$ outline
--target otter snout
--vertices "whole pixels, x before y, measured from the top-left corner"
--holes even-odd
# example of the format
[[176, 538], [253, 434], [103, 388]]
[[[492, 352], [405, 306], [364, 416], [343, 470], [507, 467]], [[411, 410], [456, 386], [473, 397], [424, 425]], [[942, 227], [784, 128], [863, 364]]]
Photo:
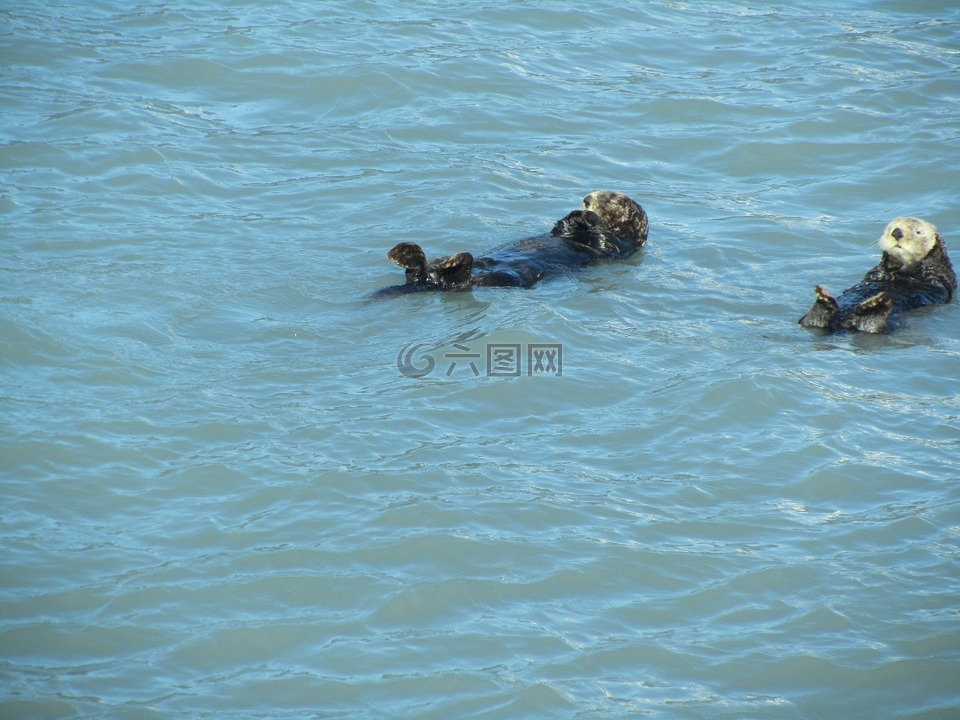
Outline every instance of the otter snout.
[[903, 238], [903, 232], [900, 227], [895, 227], [891, 233], [892, 237], [898, 241]]

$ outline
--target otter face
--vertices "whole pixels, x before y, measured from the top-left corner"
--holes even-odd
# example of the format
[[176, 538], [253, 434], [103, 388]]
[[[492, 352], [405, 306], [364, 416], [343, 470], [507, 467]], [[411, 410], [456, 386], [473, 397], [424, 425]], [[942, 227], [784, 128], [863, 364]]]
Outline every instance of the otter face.
[[904, 268], [910, 267], [924, 259], [936, 246], [938, 235], [938, 229], [930, 223], [921, 219], [909, 217], [900, 217], [889, 223], [879, 241], [880, 248], [902, 264]]
[[647, 217], [641, 206], [625, 194], [613, 191], [602, 190], [592, 192], [583, 199], [583, 209], [597, 213], [606, 223], [615, 234], [622, 238], [630, 240], [639, 246], [645, 242], [648, 232], [648, 222]]

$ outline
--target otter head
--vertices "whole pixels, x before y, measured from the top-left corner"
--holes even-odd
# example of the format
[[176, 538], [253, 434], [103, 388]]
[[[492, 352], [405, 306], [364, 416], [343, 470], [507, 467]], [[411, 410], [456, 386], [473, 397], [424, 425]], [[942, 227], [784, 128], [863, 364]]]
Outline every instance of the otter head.
[[589, 193], [583, 200], [583, 209], [597, 213], [617, 236], [632, 243], [637, 247], [642, 246], [647, 238], [648, 230], [648, 219], [641, 206], [625, 194], [613, 191], [601, 190]]
[[921, 219], [909, 217], [899, 217], [888, 224], [879, 241], [880, 248], [889, 255], [892, 260], [906, 269], [920, 262], [936, 247], [939, 237], [937, 228], [932, 224]]
[[426, 267], [427, 261], [423, 250], [417, 243], [405, 242], [397, 245], [388, 252], [387, 258], [406, 269], [406, 283], [411, 284], [423, 284], [427, 276]]

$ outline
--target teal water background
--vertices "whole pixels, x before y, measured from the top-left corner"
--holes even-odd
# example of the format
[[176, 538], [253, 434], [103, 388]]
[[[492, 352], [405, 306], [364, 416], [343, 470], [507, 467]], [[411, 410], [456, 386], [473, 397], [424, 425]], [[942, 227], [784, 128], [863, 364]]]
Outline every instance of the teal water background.
[[[960, 703], [960, 306], [920, 311], [894, 336], [817, 336], [797, 326], [818, 282], [842, 291], [877, 261], [880, 231], [898, 214], [934, 221], [960, 262], [960, 7], [914, 0], [808, 3], [559, 2], [24, 2], [0, 6], [0, 718], [47, 718], [958, 718]], [[491, 289], [363, 303], [364, 294], [403, 278], [384, 255], [397, 241], [420, 241], [432, 256], [479, 250], [544, 231], [597, 187], [624, 190], [644, 204], [652, 223], [647, 251], [629, 260], [554, 279], [529, 290]], [[504, 345], [520, 348], [520, 376], [495, 375], [485, 353]], [[559, 345], [563, 365], [537, 372], [529, 351]], [[399, 372], [405, 354], [425, 377]]]

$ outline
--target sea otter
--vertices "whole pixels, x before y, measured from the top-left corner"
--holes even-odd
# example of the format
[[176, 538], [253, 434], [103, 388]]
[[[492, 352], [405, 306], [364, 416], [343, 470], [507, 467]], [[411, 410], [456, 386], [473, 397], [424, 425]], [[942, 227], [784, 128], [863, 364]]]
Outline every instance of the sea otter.
[[462, 252], [428, 262], [424, 251], [417, 243], [399, 243], [386, 256], [406, 270], [406, 285], [388, 287], [374, 293], [374, 298], [425, 290], [458, 290], [475, 286], [530, 287], [548, 275], [590, 264], [606, 258], [617, 259], [628, 257], [644, 245], [648, 232], [648, 219], [641, 206], [625, 194], [612, 191], [595, 191], [584, 197], [582, 208], [571, 212], [556, 223], [550, 233], [531, 237], [503, 246], [475, 259], [469, 252]]
[[874, 333], [888, 332], [897, 327], [900, 315], [905, 311], [928, 305], [951, 302], [957, 288], [957, 279], [947, 254], [943, 239], [934, 225], [924, 220], [910, 217], [900, 217], [889, 223], [879, 241], [883, 253], [880, 263], [866, 274], [863, 280], [834, 298], [822, 284], [815, 287], [816, 300], [811, 310], [798, 321], [802, 326], [832, 331], [847, 330]]

